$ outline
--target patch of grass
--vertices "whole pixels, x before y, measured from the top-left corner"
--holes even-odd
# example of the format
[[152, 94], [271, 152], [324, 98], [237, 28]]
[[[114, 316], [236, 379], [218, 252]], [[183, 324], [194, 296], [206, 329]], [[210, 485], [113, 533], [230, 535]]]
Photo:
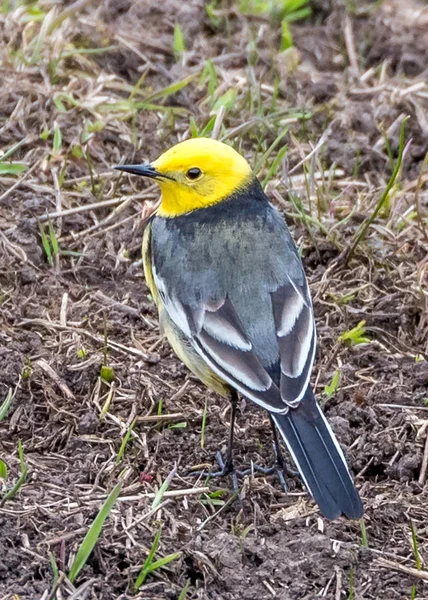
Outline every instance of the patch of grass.
[[92, 524], [84, 538], [76, 555], [73, 562], [68, 575], [68, 578], [72, 583], [86, 563], [96, 544], [101, 534], [104, 523], [111, 511], [118, 497], [121, 490], [121, 483], [118, 483], [109, 495]]
[[157, 560], [154, 559], [159, 546], [161, 534], [161, 526], [156, 534], [148, 555], [134, 584], [135, 591], [138, 592], [140, 588], [145, 582], [149, 574], [159, 569], [164, 567], [181, 556], [181, 552], [177, 552], [166, 556]]

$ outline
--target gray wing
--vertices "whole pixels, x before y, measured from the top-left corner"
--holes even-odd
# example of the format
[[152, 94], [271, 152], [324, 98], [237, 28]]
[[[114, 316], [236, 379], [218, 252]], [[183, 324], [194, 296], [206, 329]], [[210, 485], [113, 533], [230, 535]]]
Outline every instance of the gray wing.
[[269, 311], [275, 324], [280, 372], [279, 378], [275, 377], [267, 366], [263, 364], [257, 352], [257, 343], [251, 340], [227, 294], [222, 298], [213, 302], [199, 302], [197, 306], [190, 306], [171, 292], [154, 267], [153, 272], [156, 284], [168, 315], [177, 327], [190, 339], [193, 346], [214, 372], [247, 397], [268, 410], [278, 413], [287, 412], [290, 406], [296, 406], [302, 399], [309, 383], [315, 352], [315, 328], [309, 290], [305, 278], [299, 277], [297, 281], [289, 278], [270, 293], [271, 306], [264, 307], [264, 311]]
[[281, 372], [280, 381], [280, 390], [283, 401], [288, 405], [295, 406], [301, 401], [309, 384], [315, 355], [316, 341], [315, 325], [309, 288], [305, 278], [301, 285], [289, 278], [285, 285], [281, 286], [272, 293], [272, 305], [279, 348]]

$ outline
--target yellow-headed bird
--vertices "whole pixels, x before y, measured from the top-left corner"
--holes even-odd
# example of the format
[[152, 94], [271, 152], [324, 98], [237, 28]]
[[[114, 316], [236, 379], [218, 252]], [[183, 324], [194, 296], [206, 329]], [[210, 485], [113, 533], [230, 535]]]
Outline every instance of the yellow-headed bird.
[[[327, 518], [334, 519], [343, 514], [350, 518], [361, 518], [363, 507], [348, 470], [343, 453], [325, 417], [317, 404], [310, 385], [316, 342], [315, 327], [311, 298], [303, 267], [288, 229], [280, 213], [271, 205], [246, 160], [231, 147], [213, 139], [199, 138], [181, 142], [167, 151], [151, 164], [118, 166], [120, 170], [154, 179], [160, 185], [162, 196], [160, 207], [145, 229], [143, 247], [145, 277], [158, 308], [161, 326], [176, 354], [206, 385], [232, 400], [231, 431], [233, 427], [237, 391], [268, 411], [288, 448], [307, 488]], [[231, 468], [231, 434], [228, 454], [224, 472]]]

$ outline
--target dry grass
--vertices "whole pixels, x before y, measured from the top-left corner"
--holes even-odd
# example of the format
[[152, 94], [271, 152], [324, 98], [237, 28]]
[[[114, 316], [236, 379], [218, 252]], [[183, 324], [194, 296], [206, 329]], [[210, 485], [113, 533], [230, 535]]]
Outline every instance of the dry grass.
[[[238, 2], [91, 2], [22, 4], [12, 0], [0, 4], [0, 107], [0, 404], [11, 388], [14, 398], [0, 422], [0, 457], [8, 468], [3, 494], [14, 487], [22, 472], [17, 443], [21, 439], [28, 476], [15, 495], [0, 507], [0, 548], [5, 564], [0, 569], [0, 597], [44, 600], [80, 598], [208, 599], [427, 598], [427, 427], [428, 345], [427, 292], [428, 208], [426, 59], [428, 13], [422, 5], [389, 0], [377, 7], [344, 8], [337, 2], [313, 2], [311, 19], [291, 26], [295, 46], [280, 53], [280, 27], [266, 15], [244, 15]], [[201, 387], [175, 359], [159, 333], [155, 311], [141, 275], [140, 248], [143, 222], [156, 206], [158, 191], [119, 174], [110, 168], [117, 163], [152, 159], [179, 139], [202, 134], [229, 141], [250, 159], [273, 202], [285, 212], [303, 256], [314, 297], [319, 337], [316, 389], [348, 456], [365, 504], [367, 547], [361, 547], [359, 523], [324, 523], [297, 481], [290, 481], [291, 494], [284, 495], [276, 481], [259, 475], [242, 480], [242, 504], [232, 495], [230, 480], [206, 483], [187, 476], [193, 466], [213, 463], [216, 450], [225, 446], [228, 405]], [[236, 464], [272, 461], [269, 428], [264, 415], [248, 406], [238, 415]], [[67, 578], [77, 550], [104, 501], [119, 481], [122, 487], [92, 554], [73, 584]], [[156, 560], [179, 552], [177, 559], [149, 573], [137, 594], [133, 586], [162, 526]], [[398, 158], [400, 127], [407, 115], [402, 165], [379, 214], [373, 215]], [[205, 405], [208, 411], [202, 449], [201, 431]], [[416, 554], [410, 523], [415, 523]]]

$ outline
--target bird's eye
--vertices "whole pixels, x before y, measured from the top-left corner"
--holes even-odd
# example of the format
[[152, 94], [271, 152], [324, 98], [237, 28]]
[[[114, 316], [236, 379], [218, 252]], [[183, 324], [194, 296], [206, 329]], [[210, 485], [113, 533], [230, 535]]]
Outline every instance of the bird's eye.
[[192, 180], [196, 180], [197, 179], [201, 176], [202, 172], [201, 169], [194, 167], [196, 168], [191, 168], [187, 171], [186, 175], [188, 179]]

